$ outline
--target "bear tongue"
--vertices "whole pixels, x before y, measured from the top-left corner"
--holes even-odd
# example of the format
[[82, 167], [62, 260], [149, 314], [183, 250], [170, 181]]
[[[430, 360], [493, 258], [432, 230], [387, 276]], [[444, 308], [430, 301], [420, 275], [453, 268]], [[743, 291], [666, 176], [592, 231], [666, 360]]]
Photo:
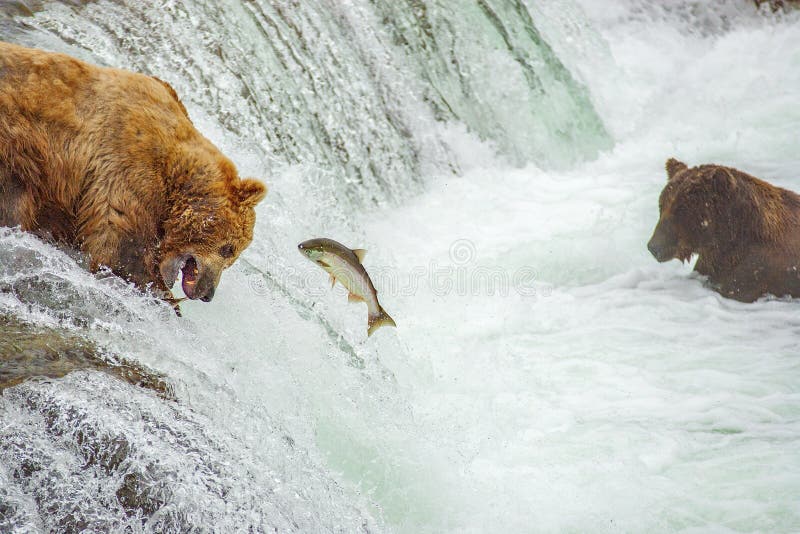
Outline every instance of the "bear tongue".
[[186, 261], [184, 265], [181, 269], [183, 275], [182, 280], [182, 288], [187, 297], [192, 299], [199, 272], [196, 260], [192, 255]]

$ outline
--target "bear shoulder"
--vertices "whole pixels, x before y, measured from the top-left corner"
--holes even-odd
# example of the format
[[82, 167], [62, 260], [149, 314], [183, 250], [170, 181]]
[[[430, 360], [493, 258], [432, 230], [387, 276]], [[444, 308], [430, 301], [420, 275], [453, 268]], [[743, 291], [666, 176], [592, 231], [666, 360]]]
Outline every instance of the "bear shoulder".
[[155, 76], [151, 76], [151, 78], [160, 83], [167, 91], [174, 100], [179, 106], [184, 116], [191, 121], [189, 117], [188, 113], [185, 107], [174, 88], [167, 82]]

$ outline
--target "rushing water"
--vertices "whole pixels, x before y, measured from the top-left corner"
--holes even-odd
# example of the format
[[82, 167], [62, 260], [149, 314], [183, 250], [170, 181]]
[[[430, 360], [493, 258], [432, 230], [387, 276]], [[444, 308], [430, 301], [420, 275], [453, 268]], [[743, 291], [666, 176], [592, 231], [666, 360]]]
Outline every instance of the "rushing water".
[[[704, 1], [407, 0], [197, 1], [96, 1], [5, 5], [0, 27], [6, 40], [65, 52], [98, 63], [149, 72], [175, 85], [197, 126], [237, 163], [242, 174], [263, 177], [271, 192], [259, 209], [254, 243], [224, 277], [213, 303], [185, 303], [183, 319], [109, 275], [91, 275], [71, 256], [16, 230], [0, 230], [0, 313], [85, 340], [110, 361], [120, 357], [168, 378], [174, 401], [92, 369], [5, 389], [0, 398], [0, 530], [259, 531], [547, 532], [738, 531], [788, 532], [800, 529], [800, 315], [797, 302], [769, 300], [747, 305], [722, 299], [679, 263], [656, 264], [644, 247], [654, 224], [666, 157], [728, 164], [800, 191], [800, 13], [758, 13], [747, 0]], [[296, 242], [323, 235], [369, 250], [365, 262], [398, 329], [383, 329], [367, 340], [364, 305], [348, 305], [342, 287], [329, 291], [324, 274], [297, 254]]]

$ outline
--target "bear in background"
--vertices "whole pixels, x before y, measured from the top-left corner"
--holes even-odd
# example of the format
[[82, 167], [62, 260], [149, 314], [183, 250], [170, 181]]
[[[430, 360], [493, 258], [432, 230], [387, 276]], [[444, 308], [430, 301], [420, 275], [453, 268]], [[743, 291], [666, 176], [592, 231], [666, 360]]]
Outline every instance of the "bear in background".
[[16, 226], [81, 250], [89, 258], [92, 271], [106, 265], [116, 274], [143, 288], [149, 287], [171, 300], [170, 290], [181, 271], [183, 290], [189, 299], [211, 300], [223, 270], [231, 265], [251, 241], [255, 218], [254, 206], [266, 195], [266, 187], [254, 179], [240, 179], [232, 162], [195, 129], [174, 90], [163, 81], [137, 73], [91, 65], [68, 56], [0, 43], [0, 226]]
[[708, 277], [709, 284], [723, 296], [749, 303], [764, 295], [800, 297], [800, 196], [793, 192], [770, 184], [733, 168], [710, 164], [691, 168], [676, 159], [666, 161], [668, 181], [659, 198], [660, 218], [647, 248], [660, 263], [673, 259], [688, 261], [694, 253], [699, 255], [694, 270]]

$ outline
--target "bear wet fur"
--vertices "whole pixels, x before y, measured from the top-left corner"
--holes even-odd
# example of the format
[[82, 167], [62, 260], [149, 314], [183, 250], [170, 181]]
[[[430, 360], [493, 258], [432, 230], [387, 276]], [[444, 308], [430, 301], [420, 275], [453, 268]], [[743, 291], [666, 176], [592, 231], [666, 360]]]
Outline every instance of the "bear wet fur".
[[659, 198], [660, 218], [647, 247], [660, 263], [672, 259], [688, 261], [694, 253], [699, 256], [694, 269], [708, 278], [709, 284], [722, 295], [749, 303], [765, 295], [800, 297], [800, 196], [793, 192], [770, 184], [734, 168], [710, 164], [691, 168], [674, 158], [666, 162], [668, 181]]
[[137, 73], [91, 65], [68, 56], [0, 43], [0, 226], [16, 226], [77, 248], [88, 256], [92, 270], [107, 266], [116, 274], [144, 288], [148, 286], [171, 299], [170, 289], [183, 268], [183, 288], [188, 297], [210, 301], [222, 273], [251, 242], [255, 217], [254, 206], [266, 195], [266, 188], [256, 180], [239, 178], [233, 163], [195, 129], [174, 90], [163, 81]]

